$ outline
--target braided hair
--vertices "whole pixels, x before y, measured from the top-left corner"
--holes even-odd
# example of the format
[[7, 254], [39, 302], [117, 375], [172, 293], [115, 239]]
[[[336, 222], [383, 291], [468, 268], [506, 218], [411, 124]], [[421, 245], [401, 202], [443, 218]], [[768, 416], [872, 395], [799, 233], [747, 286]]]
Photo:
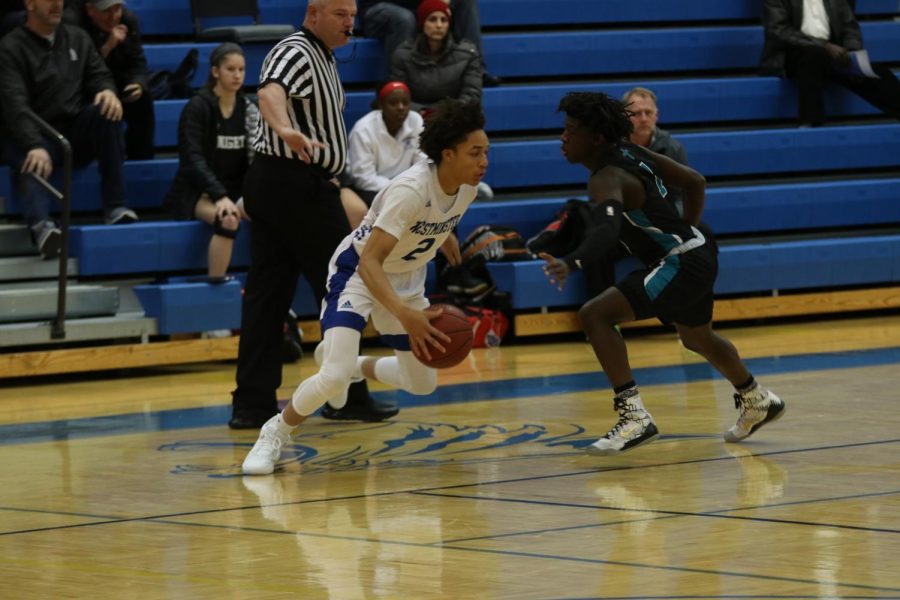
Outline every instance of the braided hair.
[[629, 136], [633, 129], [630, 119], [631, 114], [624, 103], [600, 92], [569, 92], [561, 99], [557, 111], [577, 120], [593, 133], [602, 135], [608, 143], [616, 143], [620, 140]]

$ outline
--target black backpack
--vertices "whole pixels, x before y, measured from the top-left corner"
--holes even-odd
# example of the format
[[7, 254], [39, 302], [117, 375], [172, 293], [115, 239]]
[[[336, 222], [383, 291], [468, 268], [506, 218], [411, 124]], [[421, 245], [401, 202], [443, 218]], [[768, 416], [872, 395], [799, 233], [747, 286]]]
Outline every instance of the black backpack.
[[153, 100], [174, 99], [183, 99], [190, 98], [193, 94], [192, 81], [198, 68], [199, 58], [199, 51], [194, 47], [187, 54], [174, 72], [165, 70], [151, 72], [148, 79], [148, 91]]
[[527, 249], [535, 254], [544, 252], [556, 257], [562, 257], [575, 250], [582, 240], [591, 221], [590, 206], [588, 202], [578, 199], [569, 199], [559, 211], [556, 219], [549, 224], [540, 232], [526, 242]]
[[530, 260], [534, 257], [526, 246], [525, 240], [517, 231], [510, 227], [501, 225], [482, 225], [471, 232], [461, 245], [460, 249], [463, 261], [466, 262], [480, 255], [487, 261], [507, 261]]

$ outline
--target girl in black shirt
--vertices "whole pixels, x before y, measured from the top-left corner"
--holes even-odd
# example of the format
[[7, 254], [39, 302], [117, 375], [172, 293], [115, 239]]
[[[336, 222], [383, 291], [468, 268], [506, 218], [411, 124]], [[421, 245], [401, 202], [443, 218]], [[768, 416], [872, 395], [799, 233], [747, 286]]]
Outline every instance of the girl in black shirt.
[[180, 219], [199, 219], [214, 228], [208, 254], [208, 276], [221, 278], [227, 272], [242, 213], [239, 205], [242, 194], [243, 179], [252, 158], [252, 141], [259, 119], [259, 110], [242, 92], [245, 73], [245, 58], [239, 45], [225, 42], [216, 48], [211, 55], [209, 80], [188, 103], [183, 110], [179, 122], [179, 168], [163, 204]]

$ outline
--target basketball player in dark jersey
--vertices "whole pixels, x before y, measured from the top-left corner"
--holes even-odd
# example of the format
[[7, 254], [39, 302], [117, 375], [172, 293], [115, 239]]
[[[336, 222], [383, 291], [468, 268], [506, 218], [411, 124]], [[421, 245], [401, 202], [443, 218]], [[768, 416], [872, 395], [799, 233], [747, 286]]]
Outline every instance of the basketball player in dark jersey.
[[[735, 404], [740, 412], [736, 424], [723, 434], [727, 442], [738, 442], [784, 413], [784, 401], [757, 383], [745, 366], [733, 344], [712, 331], [713, 287], [717, 273], [717, 250], [711, 232], [700, 224], [705, 194], [705, 179], [701, 174], [666, 157], [626, 141], [632, 127], [626, 105], [601, 93], [568, 93], [561, 101], [558, 109], [566, 115], [561, 151], [570, 163], [584, 165], [590, 173], [588, 188], [593, 220], [580, 246], [564, 258], [540, 254], [545, 263], [544, 270], [551, 282], [562, 288], [570, 272], [601, 258], [618, 243], [647, 265], [587, 302], [579, 311], [579, 318], [598, 359], [615, 392], [614, 407], [620, 418], [608, 433], [586, 449], [590, 455], [615, 455], [652, 440], [660, 434], [650, 414], [644, 407], [628, 361], [626, 346], [615, 326], [621, 323], [654, 317], [674, 324], [685, 347], [701, 355], [735, 386]], [[666, 198], [668, 185], [683, 190], [683, 218]]]

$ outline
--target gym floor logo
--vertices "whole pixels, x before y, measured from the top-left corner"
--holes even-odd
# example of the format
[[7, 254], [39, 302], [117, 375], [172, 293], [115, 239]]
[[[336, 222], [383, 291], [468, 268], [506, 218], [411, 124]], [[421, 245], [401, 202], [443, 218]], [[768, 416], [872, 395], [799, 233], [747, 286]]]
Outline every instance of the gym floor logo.
[[[291, 443], [283, 447], [276, 471], [298, 463], [303, 474], [361, 470], [374, 466], [381, 468], [404, 468], [517, 460], [582, 453], [581, 449], [595, 441], [596, 437], [585, 434], [585, 428], [576, 424], [562, 425], [521, 424], [509, 427], [494, 424], [478, 425], [400, 421], [389, 421], [380, 423], [336, 428], [329, 424], [306, 429], [295, 436]], [[210, 477], [232, 477], [240, 475], [240, 463], [222, 464], [215, 456], [225, 452], [241, 461], [255, 441], [255, 437], [240, 439], [187, 440], [160, 446], [158, 451], [182, 453], [194, 460], [210, 460], [177, 465], [171, 472], [181, 474], [204, 474]]]

